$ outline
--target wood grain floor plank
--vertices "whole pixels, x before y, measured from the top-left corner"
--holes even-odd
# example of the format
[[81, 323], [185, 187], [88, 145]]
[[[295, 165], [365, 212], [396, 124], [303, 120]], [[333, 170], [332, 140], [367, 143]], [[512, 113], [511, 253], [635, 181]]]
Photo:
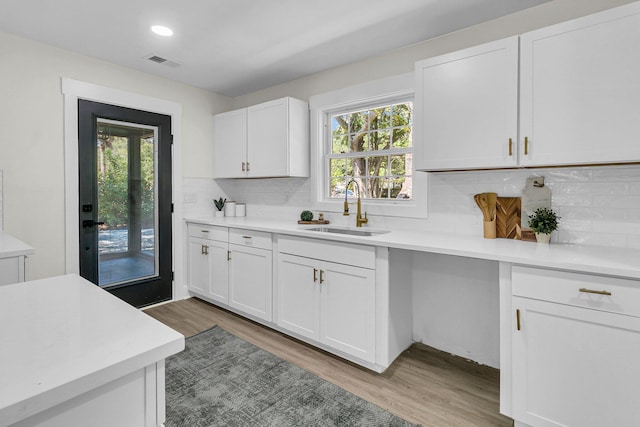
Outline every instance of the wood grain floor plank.
[[418, 343], [413, 344], [382, 374], [373, 372], [251, 321], [196, 298], [192, 298], [145, 309], [146, 313], [188, 337], [217, 325], [247, 341], [296, 365], [411, 422], [428, 426], [467, 427], [512, 426], [512, 420], [499, 414], [499, 371], [437, 350]]

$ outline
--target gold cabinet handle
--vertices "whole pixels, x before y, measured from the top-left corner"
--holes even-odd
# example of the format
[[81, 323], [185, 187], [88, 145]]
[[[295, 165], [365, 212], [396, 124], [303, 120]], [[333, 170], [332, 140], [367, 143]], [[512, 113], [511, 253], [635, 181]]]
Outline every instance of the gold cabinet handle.
[[245, 239], [251, 239], [252, 237], [253, 236], [243, 235], [242, 234], [242, 238]]
[[516, 311], [517, 329], [517, 330], [521, 330], [520, 310], [518, 308]]
[[246, 171], [249, 172], [250, 170], [249, 166], [250, 164], [248, 161], [246, 164]]
[[227, 260], [230, 261], [231, 259], [231, 252], [229, 249], [227, 252]]
[[203, 245], [202, 248], [203, 252], [201, 252], [205, 255], [206, 255], [210, 254], [208, 252], [208, 247], [207, 245]]
[[512, 156], [513, 154], [513, 143], [512, 138], [509, 138], [509, 156]]
[[317, 272], [318, 274], [318, 269], [314, 268], [313, 269], [313, 281], [316, 282], [318, 281]]
[[524, 143], [524, 154], [527, 155], [528, 155], [528, 148], [529, 142], [528, 137], [525, 136]]
[[205, 229], [201, 230], [202, 233], [209, 233], [209, 230], [203, 230]]
[[245, 166], [245, 162], [242, 162], [242, 171], [244, 172], [246, 171]]
[[320, 283], [321, 285], [324, 281], [324, 271], [322, 270], [320, 270]]
[[611, 296], [612, 294], [611, 292], [603, 290], [593, 290], [585, 288], [580, 288], [579, 291], [583, 293], [589, 293], [602, 295]]
[[201, 254], [204, 255], [205, 253], [205, 245], [201, 245]]

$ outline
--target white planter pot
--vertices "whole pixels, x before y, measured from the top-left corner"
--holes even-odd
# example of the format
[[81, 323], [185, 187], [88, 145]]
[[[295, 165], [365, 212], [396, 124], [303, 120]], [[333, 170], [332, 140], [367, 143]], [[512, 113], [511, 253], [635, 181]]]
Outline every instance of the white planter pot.
[[537, 243], [549, 244], [550, 242], [551, 237], [551, 233], [547, 234], [541, 233], [535, 233]]
[[225, 216], [225, 212], [224, 211], [220, 211], [216, 210], [215, 209], [214, 214], [216, 218], [220, 217], [224, 217]]

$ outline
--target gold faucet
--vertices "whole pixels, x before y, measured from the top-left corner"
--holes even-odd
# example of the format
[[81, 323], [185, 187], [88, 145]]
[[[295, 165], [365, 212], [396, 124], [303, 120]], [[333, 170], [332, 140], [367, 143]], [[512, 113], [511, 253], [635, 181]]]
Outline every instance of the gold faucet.
[[347, 198], [348, 194], [348, 188], [352, 182], [356, 185], [357, 199], [356, 227], [360, 227], [364, 224], [368, 223], [366, 211], [362, 217], [361, 207], [360, 188], [357, 182], [353, 178], [345, 185], [345, 194], [344, 209], [343, 216], [349, 216], [349, 210]]

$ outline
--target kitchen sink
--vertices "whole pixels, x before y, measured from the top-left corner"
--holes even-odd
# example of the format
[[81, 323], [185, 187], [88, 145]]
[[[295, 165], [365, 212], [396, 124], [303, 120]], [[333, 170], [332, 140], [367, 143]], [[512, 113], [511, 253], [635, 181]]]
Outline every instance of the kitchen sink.
[[315, 227], [307, 229], [312, 231], [332, 233], [349, 235], [360, 236], [371, 236], [388, 233], [390, 230], [360, 229], [347, 228], [333, 227]]

